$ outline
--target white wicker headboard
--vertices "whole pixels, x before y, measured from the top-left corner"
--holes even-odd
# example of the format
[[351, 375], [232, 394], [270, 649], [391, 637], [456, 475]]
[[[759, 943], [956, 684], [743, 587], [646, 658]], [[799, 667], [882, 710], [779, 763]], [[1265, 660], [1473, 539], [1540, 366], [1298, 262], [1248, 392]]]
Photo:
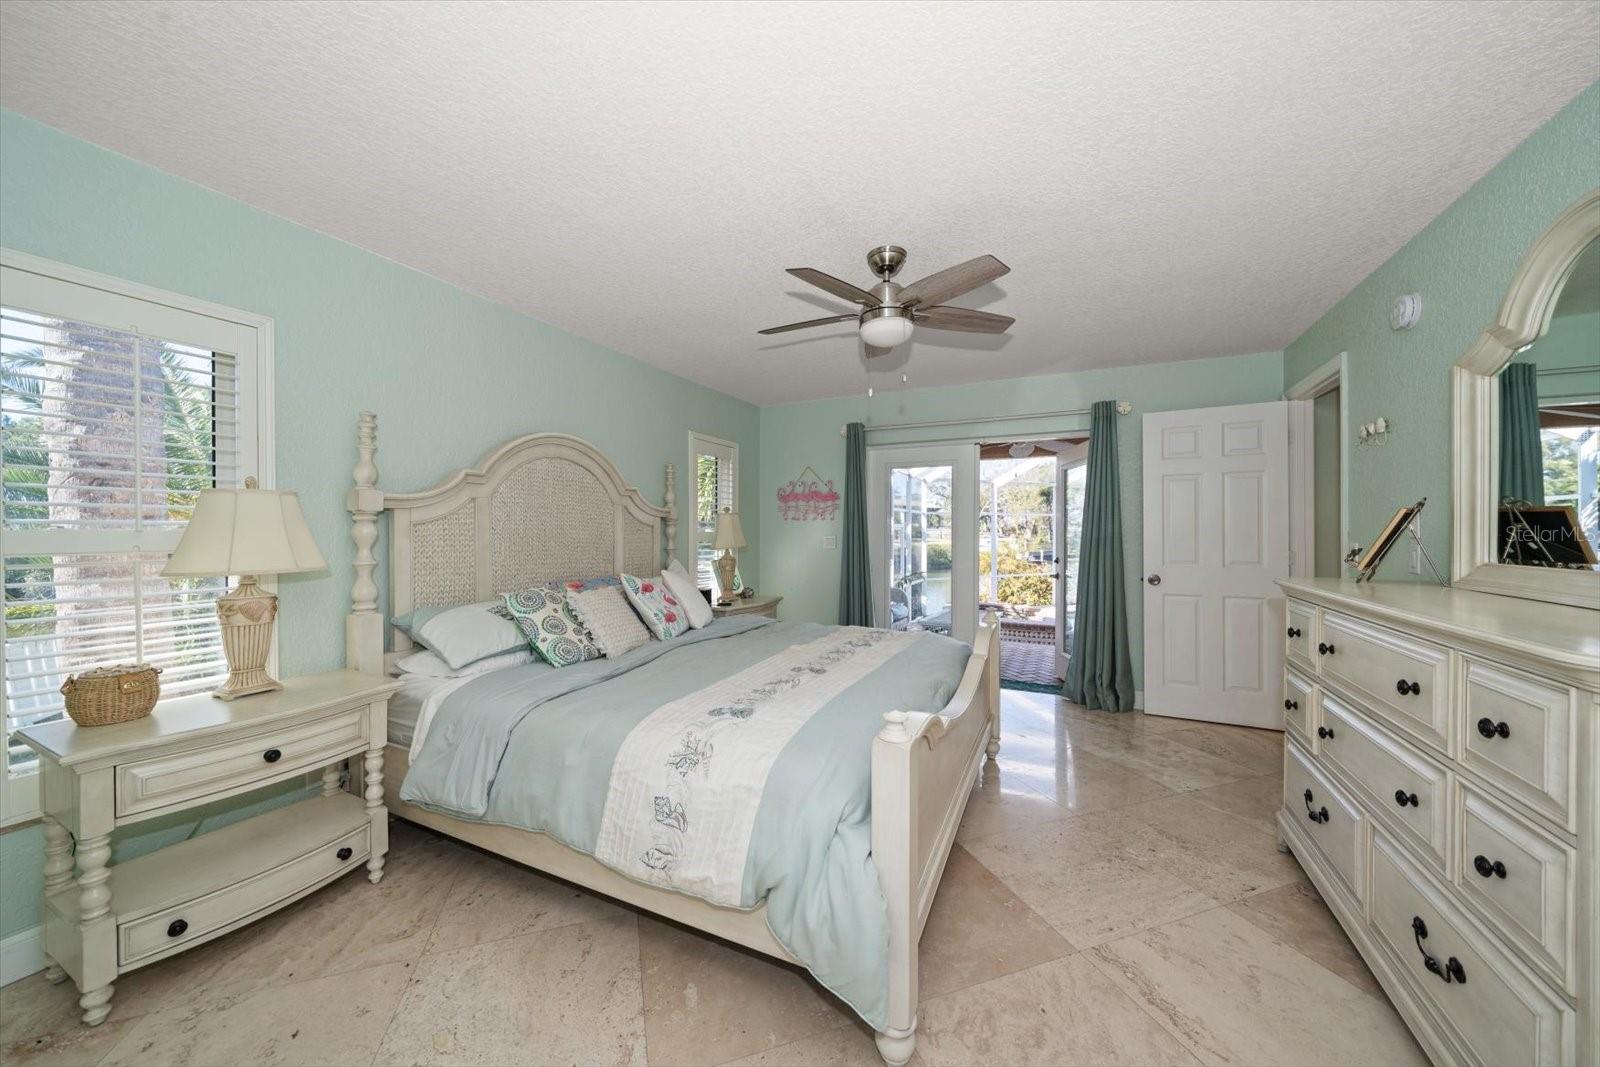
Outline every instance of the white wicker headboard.
[[477, 467], [460, 470], [429, 490], [388, 495], [376, 487], [376, 415], [361, 413], [358, 431], [358, 460], [348, 501], [356, 550], [352, 608], [347, 624], [347, 666], [381, 674], [386, 643], [398, 652], [411, 648], [409, 638], [397, 631], [385, 642], [386, 625], [377, 611], [374, 546], [379, 512], [390, 511], [389, 611], [397, 616], [418, 607], [475, 602], [556, 578], [628, 572], [654, 574], [676, 554], [675, 465], [666, 463], [665, 506], [651, 505], [600, 451], [578, 437], [561, 434], [532, 434], [514, 439], [489, 452]]

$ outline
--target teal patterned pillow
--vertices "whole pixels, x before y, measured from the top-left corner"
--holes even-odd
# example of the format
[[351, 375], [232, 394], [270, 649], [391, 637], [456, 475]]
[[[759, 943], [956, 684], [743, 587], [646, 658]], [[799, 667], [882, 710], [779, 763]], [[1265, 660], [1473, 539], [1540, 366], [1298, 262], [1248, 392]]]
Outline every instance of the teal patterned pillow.
[[505, 606], [535, 651], [555, 668], [567, 666], [602, 657], [592, 637], [574, 613], [564, 590], [540, 587], [504, 595]]
[[630, 603], [652, 633], [658, 640], [669, 640], [687, 631], [690, 627], [687, 611], [684, 606], [670, 591], [660, 575], [643, 579], [624, 573], [621, 577], [623, 589]]

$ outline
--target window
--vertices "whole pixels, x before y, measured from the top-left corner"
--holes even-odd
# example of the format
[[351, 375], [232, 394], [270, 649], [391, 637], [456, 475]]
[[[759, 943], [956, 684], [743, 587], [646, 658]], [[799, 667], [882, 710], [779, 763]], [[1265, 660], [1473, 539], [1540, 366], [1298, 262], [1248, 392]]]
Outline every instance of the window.
[[209, 690], [227, 675], [213, 602], [228, 586], [225, 578], [165, 580], [160, 573], [203, 488], [236, 484], [260, 471], [257, 429], [262, 423], [257, 390], [264, 346], [260, 326], [180, 308], [175, 297], [156, 300], [108, 280], [7, 254], [0, 276], [0, 470], [3, 474], [3, 640], [5, 752], [0, 820], [12, 821], [37, 811], [37, 758], [11, 735], [16, 727], [58, 718], [65, 712], [60, 687], [69, 675], [99, 665], [146, 661], [161, 668], [162, 699]]
[[712, 545], [715, 529], [715, 515], [725, 509], [738, 512], [737, 493], [738, 447], [735, 443], [706, 435], [690, 432], [691, 469], [695, 472], [696, 519], [695, 523], [697, 572], [699, 588], [714, 590], [713, 553]]

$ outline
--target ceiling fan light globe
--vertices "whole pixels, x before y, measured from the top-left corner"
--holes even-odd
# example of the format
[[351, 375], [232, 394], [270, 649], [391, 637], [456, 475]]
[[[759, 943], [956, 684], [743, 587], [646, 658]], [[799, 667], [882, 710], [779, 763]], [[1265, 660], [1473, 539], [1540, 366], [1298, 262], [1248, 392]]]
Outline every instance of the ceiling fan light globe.
[[861, 323], [859, 330], [862, 340], [869, 345], [881, 348], [891, 348], [902, 344], [911, 337], [914, 327], [909, 317], [885, 316], [867, 319]]

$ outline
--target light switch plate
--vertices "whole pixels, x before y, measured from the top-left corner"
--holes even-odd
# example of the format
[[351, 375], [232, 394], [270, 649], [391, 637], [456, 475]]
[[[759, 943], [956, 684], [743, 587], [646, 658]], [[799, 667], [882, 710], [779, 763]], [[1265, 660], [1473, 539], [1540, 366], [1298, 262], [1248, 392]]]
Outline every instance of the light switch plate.
[[830, 534], [824, 534], [822, 541], [822, 547], [825, 549], [837, 549], [837, 540], [836, 535]]

